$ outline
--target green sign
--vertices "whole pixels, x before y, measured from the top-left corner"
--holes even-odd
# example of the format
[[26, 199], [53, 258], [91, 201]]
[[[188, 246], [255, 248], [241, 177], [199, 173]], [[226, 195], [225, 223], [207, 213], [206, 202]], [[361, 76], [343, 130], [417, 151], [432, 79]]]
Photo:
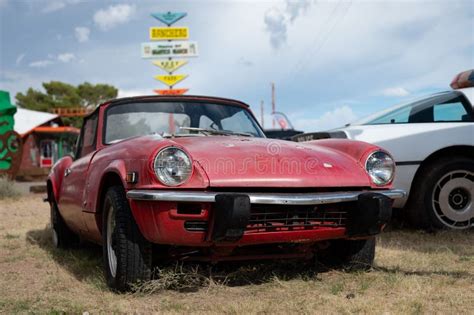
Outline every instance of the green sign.
[[13, 175], [21, 161], [21, 141], [18, 134], [13, 130], [14, 124], [14, 115], [16, 112], [16, 107], [11, 104], [9, 92], [4, 91], [0, 91], [0, 174], [3, 173]]

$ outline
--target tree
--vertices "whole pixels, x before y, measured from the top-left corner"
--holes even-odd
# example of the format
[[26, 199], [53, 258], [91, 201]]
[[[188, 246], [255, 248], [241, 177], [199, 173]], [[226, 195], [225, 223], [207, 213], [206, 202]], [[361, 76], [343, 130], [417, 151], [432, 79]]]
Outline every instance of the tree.
[[94, 108], [101, 103], [109, 99], [117, 98], [118, 91], [115, 87], [105, 84], [98, 84], [94, 85], [87, 82], [82, 83], [76, 87], [66, 83], [58, 81], [52, 81], [47, 83], [43, 83], [43, 88], [45, 89], [46, 93], [45, 93], [29, 88], [25, 94], [21, 93], [16, 94], [17, 105], [23, 108], [41, 111], [48, 111], [53, 108], [66, 108], [81, 107]]
[[[93, 84], [85, 82], [76, 87], [70, 84], [58, 81], [44, 82], [43, 87], [46, 93], [29, 88], [25, 94], [21, 93], [16, 93], [16, 102], [18, 106], [27, 109], [47, 112], [55, 108], [70, 108], [85, 107], [89, 109], [93, 109], [101, 103], [109, 99], [117, 98], [118, 89], [108, 84]], [[64, 123], [78, 127], [81, 125], [82, 119], [74, 117], [72, 118], [63, 118]]]
[[107, 100], [117, 97], [118, 91], [115, 87], [105, 84], [99, 84], [93, 85], [87, 82], [79, 85], [77, 89], [78, 94], [81, 99], [81, 105], [88, 108], [97, 106], [98, 104], [102, 103]]
[[47, 110], [54, 107], [52, 99], [49, 95], [35, 90], [30, 87], [25, 94], [21, 93], [17, 93], [16, 97], [16, 101], [17, 105], [23, 108], [32, 109], [40, 111], [49, 111]]

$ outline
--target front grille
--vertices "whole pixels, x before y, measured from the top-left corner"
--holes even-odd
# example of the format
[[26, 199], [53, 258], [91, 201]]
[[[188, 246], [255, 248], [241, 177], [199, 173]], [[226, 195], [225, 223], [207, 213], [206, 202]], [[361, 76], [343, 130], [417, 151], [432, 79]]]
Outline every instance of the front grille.
[[266, 205], [252, 205], [250, 219], [246, 229], [246, 233], [274, 232], [287, 231], [310, 230], [325, 227], [346, 227], [348, 209], [355, 204], [351, 203], [344, 203], [327, 205], [311, 206]]

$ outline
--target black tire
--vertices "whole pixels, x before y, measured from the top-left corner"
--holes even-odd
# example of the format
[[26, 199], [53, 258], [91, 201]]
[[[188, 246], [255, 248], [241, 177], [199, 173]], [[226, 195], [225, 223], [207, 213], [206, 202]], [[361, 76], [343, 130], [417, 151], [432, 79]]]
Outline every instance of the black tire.
[[79, 237], [73, 232], [69, 228], [64, 221], [59, 211], [55, 201], [53, 199], [50, 203], [50, 215], [52, 234], [52, 238], [53, 246], [56, 248], [66, 249], [71, 247], [79, 243]]
[[[467, 157], [444, 157], [437, 160], [422, 170], [413, 183], [412, 188], [407, 206], [405, 210], [405, 215], [409, 223], [414, 227], [430, 230], [445, 229], [465, 229], [474, 227], [474, 219], [473, 215], [474, 211], [474, 192], [468, 187], [462, 190], [468, 206], [470, 201], [472, 210], [467, 210], [471, 217], [460, 221], [455, 221], [446, 216], [450, 211], [447, 204], [450, 201], [440, 195], [441, 190], [448, 182], [459, 178], [464, 177], [463, 181], [467, 181], [474, 182], [474, 160]], [[461, 209], [458, 211], [466, 211]]]
[[332, 241], [329, 247], [317, 254], [318, 264], [328, 268], [342, 268], [351, 271], [366, 271], [372, 268], [375, 256], [376, 239], [374, 238], [363, 240], [338, 240]]
[[[126, 291], [131, 289], [137, 283], [150, 280], [152, 272], [152, 244], [145, 239], [139, 230], [133, 216], [123, 188], [119, 186], [114, 186], [109, 188], [106, 194], [103, 206], [103, 230], [102, 228], [104, 272], [107, 284], [110, 288], [119, 291]], [[109, 262], [114, 258], [109, 258], [108, 233], [108, 223], [109, 217], [115, 220], [115, 226], [110, 236], [111, 240], [110, 244], [116, 259], [115, 273], [112, 269], [113, 263]], [[109, 216], [109, 211], [113, 211], [111, 215]]]

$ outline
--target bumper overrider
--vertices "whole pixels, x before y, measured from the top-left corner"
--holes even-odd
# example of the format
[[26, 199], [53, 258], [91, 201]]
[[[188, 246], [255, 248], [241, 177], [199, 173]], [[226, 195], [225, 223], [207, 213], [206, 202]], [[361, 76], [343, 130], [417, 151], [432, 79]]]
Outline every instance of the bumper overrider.
[[[265, 227], [267, 232], [261, 234], [264, 240], [269, 231], [281, 231], [284, 227], [284, 233], [295, 231], [317, 234], [319, 228], [323, 231], [337, 226], [344, 233], [339, 237], [347, 237], [351, 238], [366, 237], [380, 233], [384, 226], [390, 221], [392, 214], [392, 204], [394, 199], [403, 198], [407, 194], [402, 190], [395, 189], [393, 190], [305, 193], [232, 193], [197, 191], [131, 190], [127, 192], [127, 197], [134, 203], [144, 202], [148, 204], [156, 202], [210, 204], [213, 212], [208, 216], [208, 234], [206, 241], [214, 243], [239, 242], [246, 238], [259, 241], [246, 235], [254, 226], [259, 225], [258, 229]], [[269, 219], [276, 213], [274, 209], [286, 209], [292, 209], [291, 212], [286, 212], [286, 217], [280, 215], [276, 220], [279, 225], [271, 225]], [[336, 219], [335, 214], [342, 213], [340, 209], [346, 209], [343, 225], [336, 222], [341, 223], [342, 218]], [[265, 213], [261, 211], [262, 207], [267, 208]], [[315, 211], [320, 211], [318, 215], [311, 214]], [[278, 237], [272, 237], [273, 240], [278, 241]]]

